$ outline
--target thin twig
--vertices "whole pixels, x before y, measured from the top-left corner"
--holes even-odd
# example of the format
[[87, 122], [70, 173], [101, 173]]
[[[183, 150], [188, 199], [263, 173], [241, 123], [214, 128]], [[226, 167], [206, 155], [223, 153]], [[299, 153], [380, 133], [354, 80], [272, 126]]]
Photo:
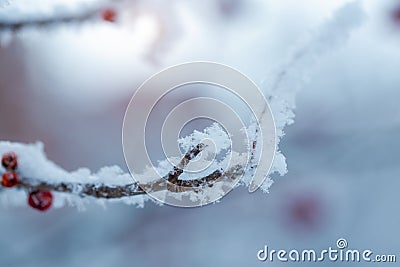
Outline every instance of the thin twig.
[[135, 183], [133, 183], [121, 186], [110, 186], [102, 184], [93, 184], [73, 183], [69, 183], [61, 182], [63, 183], [54, 184], [46, 182], [38, 182], [36, 179], [24, 178], [19, 181], [18, 188], [25, 189], [29, 191], [51, 191], [76, 194], [82, 197], [89, 196], [100, 198], [118, 198], [122, 197], [139, 195], [146, 193]]
[[62, 24], [71, 23], [79, 23], [93, 19], [99, 16], [100, 9], [96, 8], [79, 14], [74, 14], [61, 16], [57, 16], [46, 18], [42, 18], [26, 20], [14, 21], [0, 21], [0, 31], [9, 30], [13, 32], [16, 32], [20, 30], [25, 28], [40, 27], [48, 27]]
[[198, 145], [194, 147], [184, 155], [179, 165], [174, 167], [174, 170], [169, 173], [167, 178], [168, 182], [178, 185], [178, 181], [179, 176], [183, 173], [184, 169], [189, 163], [189, 162], [197, 156], [206, 146], [203, 144], [198, 144]]

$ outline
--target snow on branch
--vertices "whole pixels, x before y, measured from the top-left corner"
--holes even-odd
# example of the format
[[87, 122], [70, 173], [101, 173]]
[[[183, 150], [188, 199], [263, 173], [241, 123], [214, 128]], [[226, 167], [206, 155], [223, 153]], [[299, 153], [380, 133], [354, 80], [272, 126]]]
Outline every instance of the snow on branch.
[[[123, 172], [119, 166], [104, 167], [96, 173], [91, 173], [88, 169], [82, 168], [73, 172], [69, 172], [56, 165], [46, 157], [42, 143], [29, 144], [15, 143], [4, 141], [0, 141], [0, 156], [12, 151], [18, 158], [18, 165], [17, 172], [19, 181], [13, 189], [0, 188], [3, 192], [0, 196], [4, 201], [4, 194], [17, 190], [27, 192], [48, 191], [60, 193], [57, 197], [59, 202], [63, 200], [77, 206], [81, 205], [79, 198], [104, 199], [112, 199], [142, 206], [147, 197], [145, 190], [155, 192], [165, 190], [178, 194], [191, 192], [197, 194], [201, 193], [205, 187], [210, 187], [227, 180], [236, 180], [244, 174], [246, 163], [237, 163], [225, 171], [220, 167], [201, 177], [193, 179], [180, 179], [189, 163], [208, 147], [204, 144], [188, 145], [188, 142], [197, 142], [199, 136], [208, 137], [208, 132], [227, 137], [226, 133], [218, 134], [217, 130], [223, 131], [220, 127], [213, 125], [201, 132], [196, 132], [180, 140], [182, 147], [191, 147], [174, 168], [165, 174], [163, 178], [151, 177], [148, 183], [140, 184], [134, 181], [129, 173]], [[159, 162], [161, 174], [164, 166], [167, 164], [167, 160]], [[3, 164], [0, 175], [9, 171]], [[7, 201], [11, 200], [9, 193], [5, 197]]]
[[57, 16], [58, 17], [40, 18], [27, 20], [11, 21], [0, 21], [0, 31], [8, 30], [15, 32], [20, 30], [24, 28], [33, 27], [46, 27], [55, 26], [60, 24], [71, 23], [80, 23], [98, 17], [99, 10], [95, 9], [79, 14], [69, 14]]
[[[296, 107], [295, 99], [296, 95], [305, 85], [310, 79], [313, 71], [316, 67], [322, 57], [344, 43], [350, 36], [352, 31], [358, 28], [363, 22], [366, 16], [360, 1], [354, 1], [346, 4], [334, 12], [330, 19], [313, 31], [310, 34], [294, 47], [292, 52], [284, 62], [278, 67], [270, 71], [263, 83], [264, 92], [269, 101], [270, 106], [274, 117], [276, 127], [278, 146], [279, 149], [279, 142], [285, 134], [284, 130], [286, 126], [293, 124], [295, 115], [294, 110]], [[285, 157], [278, 148], [272, 168], [271, 173], [278, 173], [282, 175], [286, 174], [287, 170]], [[265, 191], [269, 188], [262, 187]]]
[[[186, 187], [194, 189], [198, 188], [201, 186], [211, 185], [216, 180], [222, 176], [221, 172], [217, 171], [205, 177], [188, 181], [179, 180], [179, 176], [183, 173], [184, 169], [190, 161], [198, 155], [202, 150], [204, 146], [203, 144], [199, 144], [186, 153], [177, 167], [166, 176], [157, 182], [149, 184], [139, 184], [134, 182], [132, 183], [117, 185], [108, 185], [101, 181], [103, 176], [100, 171], [97, 182], [85, 183], [50, 182], [48, 181], [44, 182], [39, 179], [24, 177], [21, 178], [18, 184], [18, 188], [30, 191], [53, 191], [66, 193], [70, 193], [84, 197], [89, 196], [97, 198], [107, 198], [105, 199], [128, 197], [145, 194], [144, 188], [150, 188], [156, 191], [163, 187], [159, 185], [167, 181], [173, 184]], [[115, 179], [110, 178], [110, 180], [114, 180], [121, 179], [121, 173], [115, 173]], [[42, 148], [42, 144], [36, 144], [36, 148]], [[112, 172], [108, 172], [108, 176], [112, 175]], [[167, 188], [172, 191], [173, 187]]]

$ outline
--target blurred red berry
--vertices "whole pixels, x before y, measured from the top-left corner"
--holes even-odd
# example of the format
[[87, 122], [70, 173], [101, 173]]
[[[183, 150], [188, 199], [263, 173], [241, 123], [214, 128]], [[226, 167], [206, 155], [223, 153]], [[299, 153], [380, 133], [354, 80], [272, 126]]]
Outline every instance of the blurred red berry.
[[17, 173], [13, 171], [7, 171], [2, 175], [2, 179], [1, 183], [3, 187], [8, 187], [10, 188], [15, 186], [18, 184], [19, 180]]
[[17, 168], [18, 165], [17, 156], [14, 152], [6, 152], [2, 157], [2, 165], [5, 169], [9, 170], [13, 170]]
[[49, 191], [34, 191], [29, 194], [28, 203], [32, 208], [42, 211], [46, 211], [47, 210], [51, 207], [53, 199], [53, 196], [51, 192]]
[[101, 14], [102, 15], [102, 19], [105, 21], [110, 22], [115, 22], [116, 18], [116, 14], [117, 15], [115, 10], [110, 8], [106, 8], [108, 9], [104, 9]]
[[317, 201], [312, 198], [302, 198], [304, 199], [299, 199], [295, 202], [294, 202], [292, 207], [291, 208], [291, 215], [294, 220], [303, 225], [311, 227], [316, 223], [317, 219], [318, 212], [319, 206], [317, 202]]
[[242, 9], [243, 1], [241, 0], [218, 0], [220, 12], [223, 13], [221, 14], [227, 17], [231, 17], [238, 14]]
[[394, 22], [398, 25], [400, 25], [400, 6], [399, 6], [395, 8], [392, 13], [392, 18]]

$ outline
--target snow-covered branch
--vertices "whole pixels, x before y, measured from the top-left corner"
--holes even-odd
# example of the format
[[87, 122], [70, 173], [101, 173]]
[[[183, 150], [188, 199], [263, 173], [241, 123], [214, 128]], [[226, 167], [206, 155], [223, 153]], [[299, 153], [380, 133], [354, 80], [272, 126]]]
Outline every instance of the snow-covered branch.
[[203, 144], [199, 144], [189, 151], [182, 159], [179, 165], [174, 168], [174, 170], [164, 177], [154, 182], [146, 184], [139, 184], [135, 182], [124, 185], [109, 185], [102, 183], [76, 183], [62, 182], [58, 183], [44, 182], [39, 179], [24, 177], [20, 177], [17, 188], [29, 191], [51, 191], [74, 194], [83, 197], [91, 196], [97, 198], [107, 198], [105, 199], [128, 197], [145, 194], [146, 192], [142, 189], [146, 189], [154, 191], [162, 190], [166, 187], [162, 185], [168, 183], [167, 189], [173, 192], [179, 192], [177, 186], [182, 187], [186, 187], [186, 190], [198, 191], [205, 186], [212, 186], [219, 179], [224, 176], [233, 179], [238, 175], [243, 173], [243, 168], [239, 165], [224, 173], [220, 170], [217, 170], [206, 176], [198, 179], [188, 180], [179, 180], [179, 176], [184, 172], [184, 169], [190, 162], [194, 158], [201, 152], [204, 146]]
[[[361, 26], [366, 16], [361, 1], [352, 1], [342, 6], [332, 14], [331, 18], [322, 23], [320, 27], [312, 31], [293, 47], [292, 51], [279, 67], [278, 66], [270, 71], [264, 80], [262, 85], [265, 94], [268, 99], [274, 117], [276, 128], [278, 147], [271, 173], [277, 172], [281, 175], [286, 174], [287, 170], [285, 157], [279, 149], [279, 142], [285, 134], [285, 127], [294, 123], [296, 103], [295, 99], [297, 94], [306, 84], [311, 78], [313, 72], [316, 68], [323, 57], [342, 45], [347, 41], [353, 31]], [[261, 187], [265, 190], [269, 189]]]
[[[42, 9], [35, 4], [34, 3], [13, 3], [3, 8], [3, 10], [0, 9], [0, 32], [4, 31], [11, 32], [17, 32], [24, 29], [31, 28], [49, 28], [65, 24], [78, 24], [96, 19], [110, 22], [114, 22], [117, 16], [117, 12], [113, 5], [108, 4], [107, 7], [104, 2], [103, 5], [87, 2], [89, 3], [83, 3], [79, 8], [73, 5], [58, 5], [51, 2], [47, 3], [49, 7]], [[38, 11], [31, 13], [31, 9]], [[55, 8], [50, 8], [53, 4]], [[47, 10], [47, 12], [43, 12], [43, 10]]]
[[[42, 143], [26, 144], [6, 142], [0, 142], [0, 152], [5, 162], [0, 173], [6, 175], [12, 174], [17, 177], [10, 182], [3, 184], [3, 192], [19, 190], [31, 194], [31, 192], [51, 192], [62, 193], [57, 198], [68, 198], [67, 202], [71, 202], [71, 196], [83, 199], [89, 197], [93, 199], [111, 199], [123, 201], [129, 203], [142, 205], [143, 198], [148, 199], [145, 192], [161, 192], [166, 190], [175, 194], [179, 198], [181, 194], [194, 194], [200, 198], [207, 194], [204, 189], [216, 186], [222, 187], [228, 182], [239, 182], [240, 178], [245, 174], [248, 162], [244, 161], [245, 157], [236, 157], [236, 161], [225, 170], [223, 166], [227, 159], [217, 162], [209, 161], [213, 164], [210, 171], [199, 172], [194, 176], [185, 172], [186, 168], [194, 160], [199, 161], [202, 152], [208, 155], [208, 146], [202, 143], [195, 145], [189, 145], [188, 142], [197, 142], [202, 138], [208, 136], [208, 130], [213, 129], [212, 133], [229, 138], [218, 125], [213, 125], [202, 132], [197, 132], [180, 140], [189, 150], [170, 171], [165, 172], [166, 166], [169, 159], [159, 162], [160, 175], [163, 177], [149, 177], [146, 183], [134, 182], [130, 174], [122, 171], [118, 166], [104, 167], [99, 172], [92, 174], [88, 169], [80, 169], [74, 172], [68, 172], [47, 159]], [[221, 148], [224, 149], [229, 142], [221, 140], [223, 144]], [[252, 150], [256, 149], [256, 142], [253, 142]], [[190, 179], [181, 177], [190, 175]]]

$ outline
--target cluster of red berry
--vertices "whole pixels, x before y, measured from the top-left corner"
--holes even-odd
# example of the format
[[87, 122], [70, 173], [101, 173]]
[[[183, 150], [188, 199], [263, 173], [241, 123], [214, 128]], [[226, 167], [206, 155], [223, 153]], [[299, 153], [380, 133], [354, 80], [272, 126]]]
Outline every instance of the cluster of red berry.
[[[7, 171], [2, 175], [1, 186], [10, 188], [16, 186], [19, 182], [19, 177], [16, 171], [18, 164], [17, 155], [13, 152], [8, 152], [3, 155], [1, 161], [2, 165]], [[42, 211], [46, 211], [51, 207], [53, 199], [53, 194], [49, 191], [40, 191], [36, 190], [29, 193], [28, 204], [33, 208]]]

